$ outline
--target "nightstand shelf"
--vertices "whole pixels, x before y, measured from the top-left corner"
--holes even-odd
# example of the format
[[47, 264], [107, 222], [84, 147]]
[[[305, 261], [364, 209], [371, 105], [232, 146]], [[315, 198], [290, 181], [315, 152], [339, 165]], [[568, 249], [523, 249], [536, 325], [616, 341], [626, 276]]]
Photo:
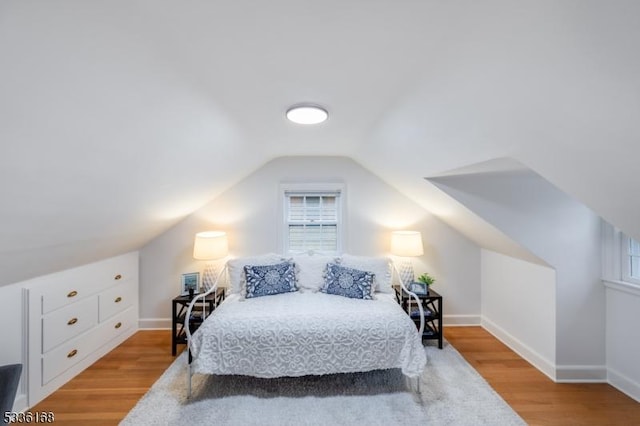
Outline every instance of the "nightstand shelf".
[[[188, 306], [192, 299], [187, 295], [175, 297], [172, 301], [172, 354], [174, 357], [177, 353], [177, 345], [187, 343], [186, 328], [186, 323], [185, 318]], [[206, 318], [225, 298], [225, 292], [224, 288], [219, 288], [212, 294], [206, 296], [203, 304], [201, 300], [196, 303], [191, 313], [190, 330], [191, 333], [195, 332]]]
[[[441, 350], [443, 346], [442, 317], [442, 296], [432, 289], [430, 289], [427, 295], [417, 295], [422, 305], [424, 313], [424, 328], [422, 336], [422, 340], [438, 340], [438, 346]], [[395, 287], [396, 295], [396, 299], [418, 327], [420, 323], [420, 313], [416, 303], [415, 299], [410, 298], [408, 294], [399, 287]]]

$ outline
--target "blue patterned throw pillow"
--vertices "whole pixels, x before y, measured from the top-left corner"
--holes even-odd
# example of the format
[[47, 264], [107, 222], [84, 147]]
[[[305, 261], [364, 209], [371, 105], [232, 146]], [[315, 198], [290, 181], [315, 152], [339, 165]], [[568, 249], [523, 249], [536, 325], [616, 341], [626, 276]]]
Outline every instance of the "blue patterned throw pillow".
[[246, 298], [251, 298], [297, 291], [295, 271], [295, 264], [291, 262], [283, 262], [278, 264], [258, 266], [254, 266], [248, 265], [244, 266], [246, 281]]
[[325, 283], [320, 291], [329, 294], [338, 295], [351, 298], [364, 299], [369, 300], [373, 299], [372, 293], [374, 274], [369, 272], [341, 266], [334, 263], [328, 263], [325, 272]]

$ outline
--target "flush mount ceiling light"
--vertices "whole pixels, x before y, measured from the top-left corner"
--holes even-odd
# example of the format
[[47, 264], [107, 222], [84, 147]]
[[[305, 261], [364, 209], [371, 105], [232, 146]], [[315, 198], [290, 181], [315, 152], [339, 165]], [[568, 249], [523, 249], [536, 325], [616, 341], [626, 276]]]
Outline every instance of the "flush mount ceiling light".
[[286, 118], [295, 123], [302, 124], [318, 124], [324, 122], [328, 117], [328, 112], [323, 108], [317, 105], [307, 104], [301, 104], [290, 107], [287, 111]]

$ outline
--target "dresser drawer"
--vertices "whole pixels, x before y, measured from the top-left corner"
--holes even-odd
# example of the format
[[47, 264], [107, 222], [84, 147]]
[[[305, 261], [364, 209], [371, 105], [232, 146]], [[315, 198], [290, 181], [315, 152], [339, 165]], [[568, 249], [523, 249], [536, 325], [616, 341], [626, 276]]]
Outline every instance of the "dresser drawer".
[[95, 326], [98, 321], [98, 297], [94, 295], [55, 311], [43, 317], [42, 322], [42, 334], [43, 338], [42, 347], [42, 353], [45, 353], [62, 343], [77, 336], [87, 330]]
[[42, 384], [44, 385], [89, 355], [102, 344], [102, 339], [99, 334], [92, 331], [88, 331], [60, 345], [43, 356]]
[[99, 295], [99, 321], [101, 322], [107, 319], [133, 305], [134, 302], [137, 298], [137, 283], [133, 281], [126, 281], [104, 292]]
[[136, 310], [132, 307], [129, 308], [113, 317], [100, 324], [98, 333], [103, 336], [103, 341], [106, 342], [116, 337], [135, 326], [137, 326], [137, 315]]
[[74, 281], [73, 279], [61, 281], [52, 286], [53, 288], [42, 295], [42, 314], [46, 314], [63, 307], [77, 302], [98, 292], [100, 287], [85, 279], [81, 281]]
[[104, 345], [106, 345], [113, 339], [122, 334], [136, 325], [136, 311], [132, 306], [130, 308], [108, 320], [89, 331], [62, 344], [44, 355], [42, 363], [42, 385], [46, 384], [78, 363]]
[[127, 282], [138, 283], [137, 269], [138, 265], [137, 256], [129, 256], [125, 255], [77, 268], [65, 271], [59, 274], [56, 279], [57, 282], [44, 292], [42, 298], [42, 313], [44, 314], [75, 302], [85, 297], [106, 289], [121, 282]]

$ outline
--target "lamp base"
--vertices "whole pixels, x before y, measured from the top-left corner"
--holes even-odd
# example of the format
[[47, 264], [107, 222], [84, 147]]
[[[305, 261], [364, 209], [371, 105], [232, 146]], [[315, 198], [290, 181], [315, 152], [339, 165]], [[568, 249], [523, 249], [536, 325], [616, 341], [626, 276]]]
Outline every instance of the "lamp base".
[[205, 267], [203, 274], [202, 285], [204, 293], [205, 292], [209, 291], [213, 286], [215, 282], [216, 273], [216, 269], [213, 262], [208, 262]]
[[409, 284], [414, 283], [414, 272], [412, 264], [410, 259], [404, 259], [399, 261], [398, 268], [398, 272], [401, 280], [404, 285], [408, 288]]

